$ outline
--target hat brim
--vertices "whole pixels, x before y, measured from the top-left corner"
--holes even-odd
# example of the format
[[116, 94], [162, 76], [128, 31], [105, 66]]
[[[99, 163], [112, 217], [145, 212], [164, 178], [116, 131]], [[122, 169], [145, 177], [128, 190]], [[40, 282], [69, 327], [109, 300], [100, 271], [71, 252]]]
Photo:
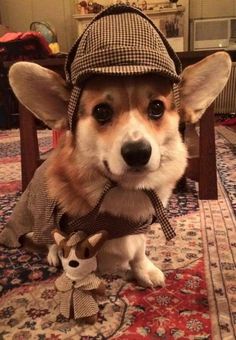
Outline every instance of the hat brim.
[[179, 83], [181, 79], [181, 77], [162, 69], [158, 69], [157, 67], [154, 67], [142, 65], [131, 65], [133, 66], [125, 65], [120, 65], [122, 66], [117, 66], [99, 67], [87, 70], [82, 71], [76, 81], [77, 86], [89, 78], [94, 75], [119, 76], [123, 76], [142, 75], [151, 73], [152, 74], [156, 74], [165, 77], [169, 79], [174, 83]]
[[180, 76], [176, 71], [174, 62], [170, 58], [166, 58], [166, 51], [159, 48], [157, 50], [140, 46], [139, 48], [131, 46], [119, 46], [115, 45], [113, 46], [106, 46], [106, 48], [102, 48], [82, 55], [78, 52], [77, 58], [73, 61], [71, 69], [72, 81], [74, 84], [79, 82], [89, 75], [99, 74], [112, 75], [136, 75], [148, 73], [157, 73], [167, 77], [174, 82], [180, 82]]

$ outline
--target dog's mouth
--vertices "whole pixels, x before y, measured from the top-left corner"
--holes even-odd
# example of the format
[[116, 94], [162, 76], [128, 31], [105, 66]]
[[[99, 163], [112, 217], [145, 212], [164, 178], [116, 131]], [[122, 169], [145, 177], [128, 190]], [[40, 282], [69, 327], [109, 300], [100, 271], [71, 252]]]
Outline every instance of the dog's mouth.
[[[136, 175], [142, 175], [146, 173], [147, 173], [147, 168], [145, 167], [131, 167], [133, 168], [128, 168], [125, 172], [125, 174]], [[107, 161], [108, 160], [104, 160], [103, 163], [104, 166], [106, 170], [109, 174], [109, 175], [114, 176], [113, 172], [111, 170]]]
[[112, 173], [109, 166], [108, 162], [105, 160], [104, 159], [103, 164], [108, 173], [112, 175]]
[[103, 169], [102, 173], [104, 177], [122, 187], [131, 190], [138, 189], [148, 187], [150, 188], [153, 184], [153, 178], [156, 178], [155, 174], [157, 170], [158, 169], [151, 169], [147, 167], [133, 168], [126, 168], [119, 174], [113, 173], [109, 165], [108, 161], [104, 160], [103, 163]]

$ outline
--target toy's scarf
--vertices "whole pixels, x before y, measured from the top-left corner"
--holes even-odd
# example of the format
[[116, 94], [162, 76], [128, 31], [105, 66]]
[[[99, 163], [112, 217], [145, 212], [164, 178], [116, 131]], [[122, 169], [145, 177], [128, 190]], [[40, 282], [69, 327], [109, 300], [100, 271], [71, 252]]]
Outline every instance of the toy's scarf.
[[102, 281], [93, 273], [89, 274], [86, 278], [74, 281], [67, 277], [64, 272], [55, 282], [55, 286], [57, 290], [60, 294], [60, 302], [59, 300], [60, 308], [60, 312], [64, 317], [68, 318], [72, 317], [75, 319], [83, 318], [91, 316], [97, 314], [98, 310], [99, 310], [98, 305], [94, 298], [93, 299], [92, 291], [98, 288]]

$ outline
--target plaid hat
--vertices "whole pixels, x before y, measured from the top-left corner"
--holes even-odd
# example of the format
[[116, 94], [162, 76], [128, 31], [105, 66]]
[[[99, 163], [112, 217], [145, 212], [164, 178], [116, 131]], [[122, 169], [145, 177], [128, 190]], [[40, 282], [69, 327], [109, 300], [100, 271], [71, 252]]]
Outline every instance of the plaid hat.
[[113, 5], [102, 11], [92, 20], [83, 33], [75, 43], [68, 55], [66, 62], [65, 68], [67, 80], [73, 86], [68, 108], [69, 124], [71, 130], [78, 110], [79, 100], [84, 81], [92, 75], [100, 74], [107, 75], [137, 75], [151, 73], [156, 73], [169, 78], [174, 83], [180, 82], [181, 65], [180, 60], [164, 36], [147, 16], [135, 7], [124, 5]]
[[81, 242], [86, 239], [87, 235], [82, 231], [79, 230], [79, 231], [72, 233], [69, 237], [66, 242], [66, 246], [72, 247], [73, 246], [74, 246], [80, 242]]

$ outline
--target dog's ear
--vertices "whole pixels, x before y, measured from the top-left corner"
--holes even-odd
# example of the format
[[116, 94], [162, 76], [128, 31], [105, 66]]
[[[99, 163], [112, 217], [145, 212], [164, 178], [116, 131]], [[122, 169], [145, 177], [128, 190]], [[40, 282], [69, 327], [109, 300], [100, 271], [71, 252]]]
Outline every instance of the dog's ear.
[[181, 110], [183, 117], [182, 117], [184, 121], [194, 123], [199, 120], [207, 108], [214, 100], [224, 88], [230, 75], [231, 67], [231, 60], [228, 54], [224, 52], [217, 52], [205, 58], [199, 62], [184, 69], [181, 82], [179, 86], [180, 90]]
[[34, 115], [45, 123], [45, 124], [54, 129], [62, 129], [66, 128], [68, 124], [67, 119], [67, 109], [70, 93], [63, 78], [54, 72], [34, 63], [28, 62], [17, 62], [10, 68], [9, 75], [9, 82], [18, 100], [31, 111]]

